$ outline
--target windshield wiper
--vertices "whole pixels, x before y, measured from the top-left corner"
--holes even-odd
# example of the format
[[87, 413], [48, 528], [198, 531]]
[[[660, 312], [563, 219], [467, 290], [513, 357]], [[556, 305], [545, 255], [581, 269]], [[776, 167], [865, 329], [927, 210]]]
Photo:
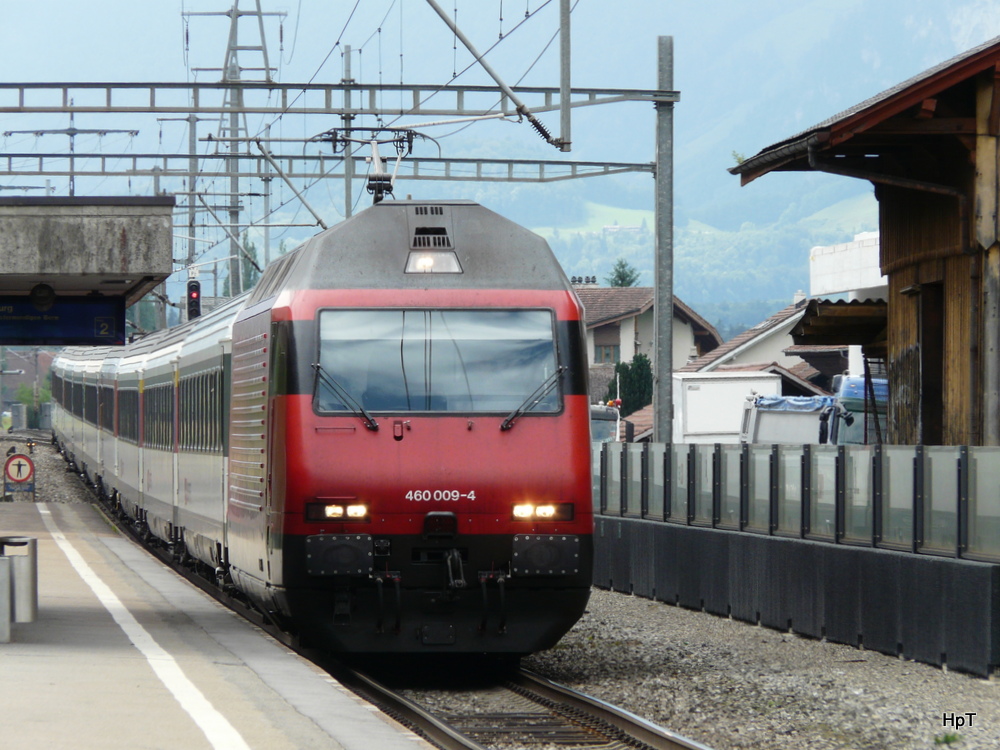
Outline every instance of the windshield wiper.
[[345, 407], [362, 420], [365, 426], [370, 430], [375, 431], [379, 430], [379, 424], [369, 412], [335, 379], [318, 363], [313, 363], [312, 367], [316, 370], [317, 381], [321, 381], [334, 395], [338, 397]]
[[500, 430], [505, 431], [511, 429], [516, 419], [536, 406], [550, 393], [557, 384], [560, 376], [568, 367], [560, 366], [541, 383], [521, 404], [504, 419], [500, 426]]

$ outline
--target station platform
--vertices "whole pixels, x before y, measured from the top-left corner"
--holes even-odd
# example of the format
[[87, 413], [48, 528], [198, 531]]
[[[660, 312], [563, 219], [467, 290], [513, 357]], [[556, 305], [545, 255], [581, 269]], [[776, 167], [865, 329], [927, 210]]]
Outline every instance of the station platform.
[[430, 746], [334, 681], [328, 675], [176, 575], [112, 527], [96, 508], [87, 504], [0, 503], [0, 535], [37, 537], [38, 613], [35, 622], [12, 624], [11, 643], [0, 643], [0, 747], [217, 749], [266, 748], [422, 749]]

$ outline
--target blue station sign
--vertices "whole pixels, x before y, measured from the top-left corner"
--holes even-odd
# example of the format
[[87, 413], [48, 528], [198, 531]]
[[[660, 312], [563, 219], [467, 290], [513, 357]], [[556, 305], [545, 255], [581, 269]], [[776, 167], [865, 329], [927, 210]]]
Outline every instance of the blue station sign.
[[121, 345], [125, 343], [125, 301], [123, 297], [68, 297], [56, 298], [47, 309], [41, 310], [32, 303], [27, 296], [0, 296], [0, 343], [7, 345]]

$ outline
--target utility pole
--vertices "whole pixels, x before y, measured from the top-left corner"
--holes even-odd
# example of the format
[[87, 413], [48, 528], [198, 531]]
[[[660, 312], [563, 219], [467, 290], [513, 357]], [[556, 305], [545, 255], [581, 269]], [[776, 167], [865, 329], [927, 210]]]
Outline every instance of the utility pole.
[[[240, 182], [240, 165], [243, 158], [249, 155], [249, 134], [246, 122], [243, 81], [272, 83], [272, 68], [269, 62], [264, 25], [264, 16], [286, 17], [284, 12], [263, 12], [260, 0], [255, 0], [255, 10], [239, 10], [239, 0], [234, 0], [232, 9], [221, 12], [193, 12], [183, 14], [187, 16], [226, 16], [231, 21], [225, 58], [221, 69], [208, 68], [195, 70], [221, 70], [223, 83], [226, 87], [224, 109], [220, 116], [217, 140], [229, 145], [226, 161], [226, 171], [229, 177], [229, 213], [230, 257], [229, 272], [231, 297], [243, 292], [243, 256], [238, 239], [241, 225]], [[239, 41], [239, 20], [244, 17], [256, 18], [259, 41], [258, 45], [241, 45]], [[238, 54], [242, 52], [260, 52], [263, 64], [258, 67], [241, 67]], [[189, 240], [188, 266], [194, 261], [193, 240]], [[243, 72], [256, 72], [262, 74], [262, 79], [244, 78]], [[247, 144], [245, 155], [240, 151], [243, 143]], [[189, 206], [189, 214], [193, 209], [193, 196]]]
[[571, 46], [570, 19], [571, 15], [570, 0], [560, 0], [560, 133], [559, 144], [562, 151], [567, 152], [571, 151]]
[[[655, 314], [654, 442], [672, 443], [673, 404], [672, 400], [673, 298], [673, 102], [669, 99], [656, 102], [655, 230]], [[673, 90], [673, 37], [661, 36], [658, 40], [658, 88], [665, 93]]]
[[[271, 192], [271, 183], [273, 178], [270, 176], [271, 164], [265, 160], [264, 167], [265, 175], [260, 178], [264, 185], [263, 197], [264, 205], [264, 220], [263, 224], [264, 242], [264, 262], [263, 267], [265, 268], [269, 265], [271, 260], [270, 249], [270, 218], [271, 208], [270, 204]], [[264, 141], [268, 149], [270, 149], [270, 124], [265, 126]]]
[[[344, 112], [342, 116], [344, 132], [350, 134], [354, 117], [351, 111], [351, 94], [350, 85], [354, 83], [351, 73], [351, 47], [346, 44], [344, 58], [344, 77], [341, 82], [344, 84], [343, 99]], [[345, 208], [344, 213], [345, 219], [352, 216], [353, 203], [352, 184], [354, 176], [354, 165], [352, 155], [352, 145], [350, 141], [345, 141], [344, 149]]]

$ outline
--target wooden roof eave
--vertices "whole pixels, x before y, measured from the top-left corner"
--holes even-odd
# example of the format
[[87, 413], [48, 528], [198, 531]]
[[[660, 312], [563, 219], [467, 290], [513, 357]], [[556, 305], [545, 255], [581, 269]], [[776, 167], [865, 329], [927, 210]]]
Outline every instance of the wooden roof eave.
[[745, 160], [741, 164], [727, 170], [732, 174], [741, 176], [741, 186], [745, 186], [754, 180], [772, 171], [788, 170], [795, 171], [805, 171], [810, 168], [807, 163], [806, 167], [789, 166], [794, 163], [808, 157], [809, 149], [829, 140], [829, 132], [813, 131], [802, 137], [779, 146], [764, 150], [758, 154]]
[[801, 318], [791, 332], [793, 342], [797, 345], [857, 345], [868, 346], [886, 339], [887, 321], [887, 303], [880, 300], [857, 301], [848, 303], [811, 300]]

